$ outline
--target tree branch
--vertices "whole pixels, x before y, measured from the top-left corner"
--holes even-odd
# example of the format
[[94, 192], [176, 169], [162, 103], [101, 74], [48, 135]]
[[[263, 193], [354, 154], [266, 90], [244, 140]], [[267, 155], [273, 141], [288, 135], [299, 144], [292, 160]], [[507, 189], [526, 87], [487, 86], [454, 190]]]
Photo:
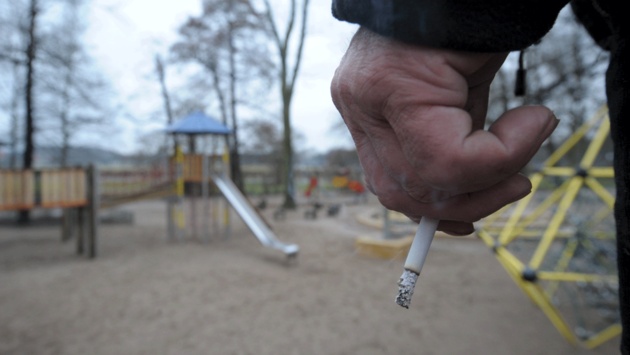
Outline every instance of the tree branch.
[[288, 80], [290, 81], [289, 86], [291, 91], [292, 91], [295, 83], [301, 62], [305, 40], [306, 31], [309, 0], [303, 0], [302, 17], [302, 22], [300, 32], [299, 47], [296, 56], [296, 62], [295, 62], [291, 78]]

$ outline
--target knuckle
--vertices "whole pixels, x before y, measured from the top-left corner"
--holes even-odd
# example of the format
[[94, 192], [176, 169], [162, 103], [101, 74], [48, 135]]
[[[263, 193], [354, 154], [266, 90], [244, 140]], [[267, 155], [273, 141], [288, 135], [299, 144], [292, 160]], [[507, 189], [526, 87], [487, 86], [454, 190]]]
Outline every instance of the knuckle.
[[399, 198], [395, 195], [397, 195], [396, 191], [389, 186], [389, 184], [380, 184], [376, 183], [376, 184], [372, 183], [371, 186], [373, 187], [374, 193], [378, 198], [379, 202], [385, 207], [389, 209], [395, 210], [399, 210]]
[[396, 211], [401, 212], [405, 207], [404, 198], [402, 197], [401, 190], [399, 187], [389, 181], [384, 180], [376, 181], [372, 180], [372, 182], [368, 185], [372, 187], [372, 191], [377, 197], [380, 203], [387, 209]]
[[402, 186], [403, 190], [410, 196], [415, 200], [425, 203], [429, 203], [437, 201], [441, 199], [437, 191], [427, 186], [423, 183], [419, 181], [415, 180], [411, 180], [405, 182]]
[[338, 110], [340, 110], [351, 102], [352, 102], [352, 92], [348, 84], [338, 79], [334, 79], [331, 85], [331, 97], [334, 104]]

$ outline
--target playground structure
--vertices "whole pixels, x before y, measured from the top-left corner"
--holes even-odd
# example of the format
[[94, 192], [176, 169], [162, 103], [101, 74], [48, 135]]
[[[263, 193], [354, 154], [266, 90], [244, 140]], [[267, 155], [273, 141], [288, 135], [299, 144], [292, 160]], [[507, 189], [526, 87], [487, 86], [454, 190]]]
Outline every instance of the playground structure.
[[75, 232], [77, 236], [77, 254], [86, 254], [91, 258], [97, 256], [97, 232], [99, 203], [98, 174], [94, 165], [87, 168], [75, 168], [24, 170], [0, 170], [0, 211], [10, 211], [31, 210], [37, 208], [51, 209], [56, 208], [63, 209], [62, 240], [69, 240]]
[[[185, 184], [192, 186], [196, 189], [190, 195], [190, 224], [193, 235], [198, 237], [197, 217], [203, 221], [203, 239], [208, 241], [210, 221], [214, 226], [214, 233], [218, 233], [221, 219], [225, 235], [229, 235], [230, 217], [230, 207], [238, 214], [262, 245], [282, 252], [289, 258], [297, 257], [299, 249], [298, 245], [282, 243], [276, 236], [269, 225], [230, 179], [227, 167], [229, 162], [227, 153], [216, 154], [218, 144], [212, 144], [212, 154], [183, 154], [180, 148], [176, 146], [174, 156], [161, 164], [146, 169], [100, 170], [96, 166], [71, 168], [32, 170], [0, 170], [0, 211], [18, 211], [39, 208], [58, 208], [63, 210], [62, 241], [68, 240], [77, 233], [77, 254], [87, 253], [88, 257], [95, 258], [98, 254], [98, 235], [99, 213], [103, 210], [142, 200], [161, 198], [166, 199], [168, 236], [170, 240], [182, 239], [186, 232], [186, 216], [184, 210]], [[204, 131], [204, 134], [225, 134], [228, 129], [201, 113], [193, 113], [171, 127], [169, 132], [191, 134], [189, 129], [201, 129], [209, 122], [212, 132]], [[222, 194], [227, 204], [222, 208], [210, 208], [210, 190], [213, 186]], [[202, 188], [200, 193], [204, 207], [201, 212], [197, 207], [198, 187]], [[217, 199], [213, 199], [218, 206], [222, 202]]]
[[[517, 285], [545, 314], [562, 335], [570, 342], [591, 349], [618, 335], [621, 330], [618, 305], [618, 286], [616, 262], [615, 226], [612, 212], [614, 197], [613, 169], [600, 153], [609, 135], [608, 109], [604, 107], [550, 155], [538, 170], [530, 176], [533, 187], [530, 195], [485, 219], [477, 230], [477, 235], [493, 250], [496, 257]], [[577, 166], [570, 166], [566, 156], [576, 150], [582, 157]]]
[[[275, 235], [268, 224], [252, 204], [232, 182], [229, 177], [228, 169], [229, 163], [229, 154], [226, 148], [221, 155], [217, 154], [218, 147], [224, 145], [218, 143], [217, 137], [221, 138], [230, 133], [229, 129], [217, 121], [201, 112], [197, 111], [192, 113], [167, 127], [166, 131], [176, 137], [183, 136], [188, 138], [190, 148], [188, 164], [178, 144], [175, 149], [174, 168], [175, 176], [176, 198], [169, 200], [168, 216], [170, 236], [181, 234], [184, 225], [183, 208], [184, 183], [193, 181], [195, 187], [200, 185], [202, 198], [206, 205], [202, 217], [204, 224], [204, 234], [208, 236], [208, 226], [206, 222], [212, 215], [208, 202], [210, 181], [218, 189], [263, 246], [278, 250], [291, 259], [297, 256], [299, 249], [297, 245], [282, 243]], [[195, 155], [196, 139], [199, 135], [204, 137], [203, 148], [212, 147], [209, 156], [204, 149], [204, 154]], [[192, 209], [192, 225], [196, 232], [197, 223], [196, 218], [197, 212], [195, 195], [193, 192]], [[229, 212], [226, 208], [223, 213], [226, 230], [229, 230]], [[194, 158], [196, 163], [190, 164]]]
[[[229, 234], [230, 212], [228, 207], [232, 207], [264, 246], [280, 250], [289, 257], [296, 256], [299, 248], [295, 245], [280, 242], [264, 219], [219, 167], [224, 164], [224, 156], [183, 155], [180, 150], [180, 155], [159, 167], [137, 169], [100, 170], [96, 167], [80, 168], [29, 170], [0, 170], [0, 211], [14, 211], [40, 209], [63, 209], [62, 241], [67, 241], [77, 233], [77, 253], [86, 254], [92, 259], [98, 255], [98, 220], [103, 211], [146, 199], [164, 199], [168, 206], [166, 219], [169, 240], [180, 240], [185, 237], [187, 226], [193, 235], [207, 241], [209, 233], [209, 224], [213, 225], [213, 233]], [[184, 210], [184, 184], [195, 184], [203, 189], [201, 201], [205, 207], [200, 211], [197, 205], [199, 196], [190, 196], [187, 200], [191, 206], [188, 224]], [[212, 198], [214, 209], [210, 207], [209, 191], [213, 186], [222, 194], [229, 206], [220, 199]], [[194, 216], [202, 214], [203, 231], [198, 231], [197, 220]]]

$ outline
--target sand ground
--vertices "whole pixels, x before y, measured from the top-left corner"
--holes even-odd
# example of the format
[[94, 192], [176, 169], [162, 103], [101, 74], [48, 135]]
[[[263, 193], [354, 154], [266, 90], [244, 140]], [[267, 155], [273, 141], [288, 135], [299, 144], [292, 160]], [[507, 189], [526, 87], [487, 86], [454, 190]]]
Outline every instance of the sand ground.
[[402, 259], [385, 260], [366, 257], [355, 252], [354, 241], [358, 235], [381, 235], [379, 231], [357, 222], [356, 215], [379, 207], [373, 203], [345, 206], [337, 217], [320, 214], [316, 220], [303, 219], [303, 210], [289, 212], [284, 220], [272, 220], [270, 207], [263, 211], [280, 240], [301, 246], [297, 261], [288, 262], [282, 254], [262, 247], [238, 218], [234, 218], [230, 238], [215, 236], [206, 242], [190, 237], [178, 242], [167, 242], [164, 201], [155, 200], [126, 205], [125, 209], [134, 213], [134, 224], [103, 224], [100, 230], [100, 256], [93, 261], [75, 255], [73, 242], [61, 243], [59, 226], [43, 223], [21, 228], [8, 224], [0, 225], [0, 354], [220, 354], [282, 355], [287, 354], [509, 354], [617, 354], [618, 338], [592, 351], [567, 344], [544, 315], [513, 283], [489, 250], [477, 239], [436, 238], [409, 310], [394, 304], [398, 278], [402, 271]]

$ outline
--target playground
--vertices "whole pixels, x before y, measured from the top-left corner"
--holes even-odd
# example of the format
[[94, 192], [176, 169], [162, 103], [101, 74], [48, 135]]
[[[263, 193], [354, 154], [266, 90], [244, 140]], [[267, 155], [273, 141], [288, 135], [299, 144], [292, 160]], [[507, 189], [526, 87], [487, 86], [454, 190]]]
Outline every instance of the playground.
[[[76, 257], [72, 243], [59, 242], [59, 227], [42, 222], [26, 228], [18, 228], [9, 224], [0, 224], [0, 354], [11, 354], [511, 354], [615, 354], [619, 342], [614, 339], [593, 350], [582, 349], [566, 342], [545, 316], [514, 284], [481, 240], [474, 238], [436, 237], [431, 250], [410, 309], [404, 309], [393, 303], [403, 260], [371, 258], [357, 253], [354, 243], [357, 235], [376, 236], [382, 231], [358, 222], [357, 216], [380, 212], [379, 204], [371, 197], [366, 203], [345, 205], [336, 216], [321, 215], [316, 220], [303, 218], [303, 208], [287, 212], [286, 219], [272, 219], [273, 207], [262, 211], [280, 239], [300, 245], [300, 256], [292, 262], [275, 250], [263, 248], [239, 219], [234, 220], [229, 238], [217, 237], [204, 242], [190, 237], [177, 241], [168, 241], [164, 220], [167, 206], [161, 199], [143, 201], [124, 206], [134, 214], [133, 223], [101, 224], [99, 258], [92, 260]], [[280, 202], [269, 199], [270, 208]]]
[[[0, 227], [0, 354], [495, 354], [616, 354], [619, 330], [611, 209], [613, 203], [610, 168], [600, 155], [609, 130], [604, 107], [530, 174], [534, 190], [528, 197], [478, 223], [475, 235], [455, 238], [438, 232], [420, 277], [410, 309], [400, 308], [394, 301], [403, 262], [416, 226], [403, 215], [384, 210], [373, 196], [368, 196], [358, 178], [347, 172], [311, 172], [298, 178], [304, 188], [296, 209], [282, 209], [280, 195], [268, 194], [248, 200], [224, 174], [225, 155], [176, 155], [163, 170], [101, 171], [97, 168], [1, 172]], [[9, 211], [30, 208], [34, 220], [28, 225], [16, 224]], [[578, 148], [588, 132], [595, 132], [579, 152], [582, 157], [577, 165], [568, 164], [567, 153]], [[184, 194], [184, 183], [202, 192]]]

